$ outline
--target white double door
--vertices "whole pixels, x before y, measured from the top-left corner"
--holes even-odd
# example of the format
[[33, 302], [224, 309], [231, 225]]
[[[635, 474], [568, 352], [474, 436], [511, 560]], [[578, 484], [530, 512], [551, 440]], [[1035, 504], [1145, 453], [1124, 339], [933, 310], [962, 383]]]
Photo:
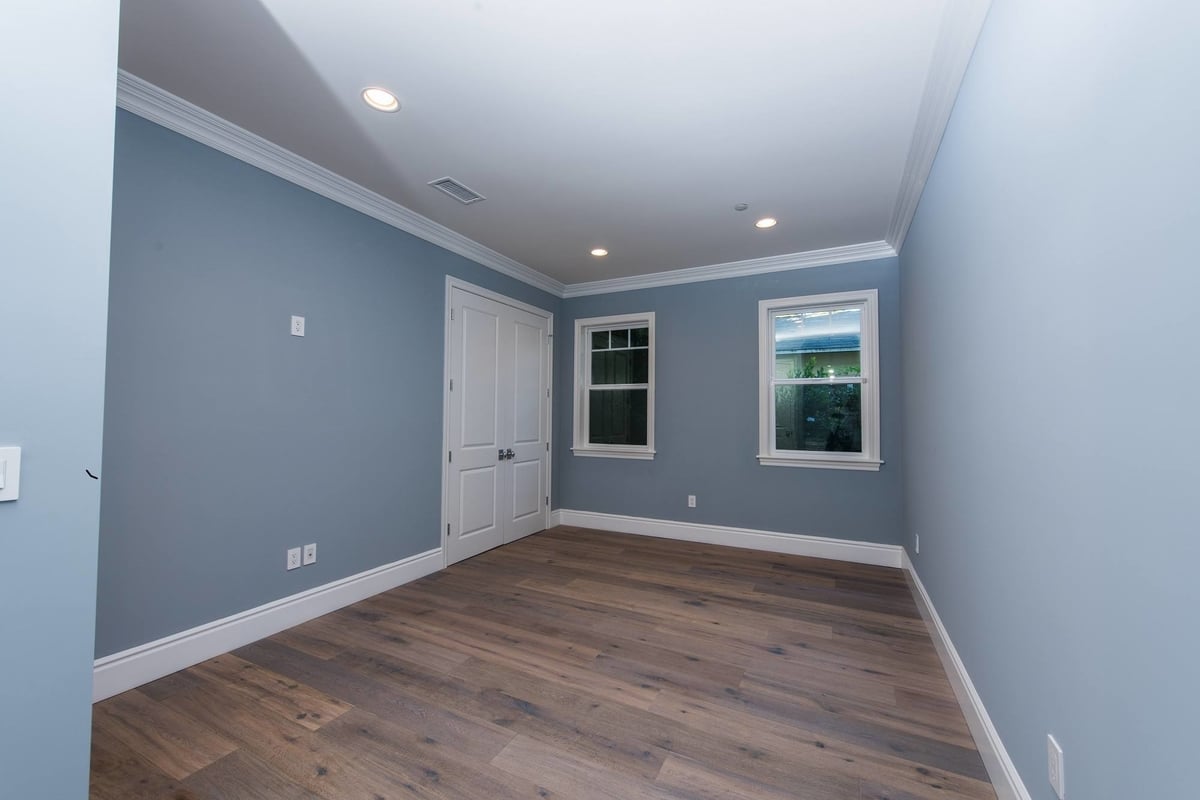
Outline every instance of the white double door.
[[451, 284], [449, 291], [447, 443], [445, 494], [447, 563], [452, 563], [544, 529], [548, 520], [550, 399], [550, 315], [502, 298]]

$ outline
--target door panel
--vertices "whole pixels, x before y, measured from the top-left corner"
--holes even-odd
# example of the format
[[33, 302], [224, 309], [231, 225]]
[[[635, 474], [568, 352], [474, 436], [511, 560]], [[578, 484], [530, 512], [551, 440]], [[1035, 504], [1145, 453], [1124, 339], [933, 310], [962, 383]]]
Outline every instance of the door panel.
[[526, 320], [518, 320], [514, 327], [514, 429], [513, 439], [518, 445], [541, 442], [544, 416], [542, 377], [545, 357], [544, 326], [535, 327]]
[[450, 288], [451, 319], [449, 323], [447, 430], [449, 450], [446, 465], [447, 563], [451, 563], [543, 529], [547, 518], [549, 403], [549, 319], [459, 287]]
[[461, 474], [459, 504], [461, 527], [460, 537], [465, 538], [491, 532], [498, 529], [496, 513], [497, 507], [497, 467], [488, 467], [471, 470], [463, 470]]
[[462, 369], [459, 378], [462, 393], [461, 442], [464, 447], [486, 446], [490, 449], [498, 446], [498, 374], [500, 318], [498, 314], [465, 305], [462, 309]]
[[543, 486], [542, 463], [535, 459], [524, 462], [516, 462], [512, 463], [513, 483], [513, 492], [512, 501], [514, 521], [521, 520], [540, 513], [543, 507], [542, 484]]

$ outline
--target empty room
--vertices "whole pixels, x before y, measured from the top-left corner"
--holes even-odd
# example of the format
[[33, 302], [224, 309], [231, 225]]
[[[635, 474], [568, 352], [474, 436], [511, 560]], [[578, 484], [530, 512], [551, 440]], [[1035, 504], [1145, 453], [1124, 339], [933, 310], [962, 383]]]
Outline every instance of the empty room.
[[17, 800], [350, 800], [552, 798], [567, 800], [1120, 800], [1192, 796], [1200, 701], [1189, 676], [1200, 646], [1195, 454], [1200, 445], [1196, 333], [1187, 304], [1200, 292], [1192, 238], [1200, 227], [1200, 6], [1179, 1], [910, 0], [784, 1], [407, 0], [329, 4], [276, 0], [62, 0], [6, 6], [0, 288], [0, 642], [2, 797]]

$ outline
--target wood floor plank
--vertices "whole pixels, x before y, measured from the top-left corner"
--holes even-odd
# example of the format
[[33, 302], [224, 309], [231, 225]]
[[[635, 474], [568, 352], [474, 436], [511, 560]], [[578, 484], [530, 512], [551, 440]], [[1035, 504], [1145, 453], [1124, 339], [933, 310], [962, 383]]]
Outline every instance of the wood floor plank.
[[201, 796], [190, 792], [180, 782], [168, 777], [118, 739], [110, 736], [94, 735], [92, 743], [90, 785], [89, 796], [94, 800], [160, 800], [167, 797], [173, 800], [200, 800]]
[[575, 528], [563, 526], [492, 551], [95, 705], [91, 796], [96, 800], [244, 800], [347, 800], [560, 798], [571, 800], [996, 800], [981, 760], [901, 570]]
[[[419, 664], [437, 672], [447, 672], [470, 657], [462, 652], [427, 641], [405, 637], [398, 627], [390, 624], [388, 615], [384, 614], [376, 621], [368, 625], [356, 624], [356, 619], [335, 612], [312, 622], [329, 638], [339, 640], [343, 645], [339, 652], [361, 646], [396, 652], [408, 661]], [[277, 636], [276, 640], [288, 644], [287, 640]], [[335, 653], [327, 657], [332, 659]]]
[[881, 783], [914, 792], [949, 791], [951, 797], [989, 799], [995, 796], [986, 780], [957, 774], [938, 766], [916, 764], [897, 754], [856, 744], [841, 738], [832, 730], [813, 731], [799, 726], [780, 724], [723, 705], [713, 700], [679, 696], [672, 692], [663, 692], [651, 710], [703, 730], [720, 726], [737, 731], [755, 745], [762, 773], [775, 772], [778, 784], [802, 783], [809, 768], [824, 770], [841, 766], [848, 774], [860, 779], [877, 775]]
[[277, 714], [304, 727], [315, 730], [349, 710], [350, 704], [312, 689], [298, 682], [230, 654], [226, 654], [194, 666], [190, 671], [217, 687], [227, 687], [253, 698], [262, 710]]
[[805, 800], [837, 800], [854, 796], [858, 782], [846, 776], [827, 772], [822, 774], [823, 781], [807, 780], [800, 786], [794, 786], [791, 790], [776, 787], [753, 778], [721, 771], [694, 760], [673, 756], [668, 758], [656, 781], [658, 785], [678, 790], [697, 800], [787, 800], [801, 797]]
[[[422, 732], [439, 740], [456, 743], [458, 748], [477, 758], [491, 758], [513, 737], [511, 732], [486, 720], [467, 717], [456, 712], [452, 707], [419, 697], [343, 663], [321, 661], [267, 640], [237, 651], [248, 660], [270, 666], [310, 685], [343, 698], [354, 706], [368, 711], [380, 718]], [[358, 658], [370, 658], [370, 653], [359, 653]], [[388, 676], [385, 671], [379, 678]]]
[[205, 681], [190, 689], [179, 692], [161, 702], [163, 706], [218, 733], [237, 744], [240, 749], [261, 753], [268, 757], [280, 749], [285, 749], [311, 732], [302, 722], [265, 709], [252, 698], [231, 687]]
[[587, 694], [565, 686], [535, 679], [521, 672], [474, 659], [456, 669], [455, 674], [476, 688], [480, 713], [492, 715], [508, 729], [597, 764], [651, 781], [661, 767], [665, 754], [653, 726], [636, 726], [644, 718], [641, 711], [621, 704], [605, 702], [601, 696]]
[[837, 726], [858, 723], [884, 729], [882, 736], [894, 750], [903, 748], [902, 742], [908, 738], [927, 739], [975, 753], [975, 746], [965, 722], [941, 713], [932, 714], [906, 707], [899, 699], [895, 706], [881, 706], [863, 698], [837, 698], [820, 691], [805, 691], [793, 684], [783, 685], [746, 678], [736, 691], [727, 693], [722, 701], [741, 705], [759, 715], [785, 722], [805, 725], [814, 716], [833, 715], [838, 721], [821, 721], [821, 725]]
[[222, 736], [194, 719], [174, 711], [133, 689], [94, 707], [93, 720], [94, 738], [120, 741], [168, 777], [180, 780], [238, 748], [235, 741]]
[[537, 782], [565, 798], [577, 798], [581, 800], [668, 800], [682, 796], [678, 793], [649, 781], [637, 780], [630, 776], [526, 736], [518, 736], [499, 754], [492, 760], [491, 764], [513, 775]]
[[322, 800], [322, 796], [299, 786], [266, 760], [243, 748], [230, 754], [186, 778], [182, 785], [198, 797], [207, 800]]
[[485, 798], [489, 800], [507, 800], [511, 798], [536, 798], [546, 796], [536, 778], [529, 779], [496, 768], [489, 761], [465, 754], [437, 739], [389, 723], [361, 710], [356, 710], [318, 734], [353, 753], [362, 765], [381, 772], [390, 771], [402, 777], [401, 786], [410, 793], [447, 800], [462, 798]]

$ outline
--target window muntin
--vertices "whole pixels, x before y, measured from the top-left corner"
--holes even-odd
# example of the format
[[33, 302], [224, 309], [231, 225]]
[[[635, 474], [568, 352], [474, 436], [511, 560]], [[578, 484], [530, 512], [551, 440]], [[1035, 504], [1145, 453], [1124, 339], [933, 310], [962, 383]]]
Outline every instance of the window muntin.
[[574, 452], [578, 455], [643, 458], [653, 458], [653, 313], [578, 320], [576, 324], [576, 356], [577, 374]]
[[873, 291], [769, 300], [760, 302], [761, 356], [760, 463], [771, 465], [808, 466], [855, 469], [879, 469], [876, 313], [877, 293]]

